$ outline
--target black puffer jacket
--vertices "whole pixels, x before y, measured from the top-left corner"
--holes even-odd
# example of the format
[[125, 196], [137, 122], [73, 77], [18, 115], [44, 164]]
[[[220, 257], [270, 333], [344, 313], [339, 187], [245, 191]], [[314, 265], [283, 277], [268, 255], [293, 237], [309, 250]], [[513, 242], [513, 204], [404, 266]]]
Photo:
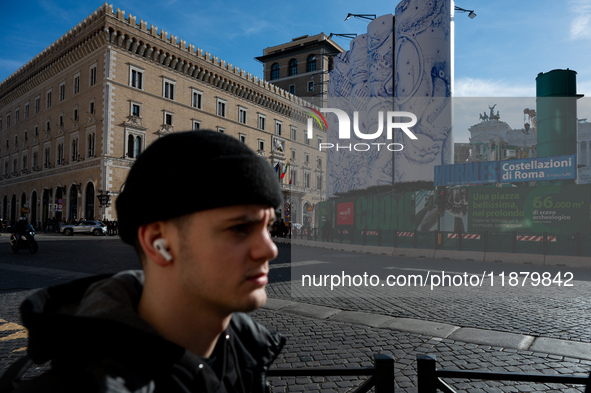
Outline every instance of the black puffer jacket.
[[265, 373], [284, 345], [284, 337], [270, 333], [262, 326], [243, 314], [234, 314], [226, 332], [220, 336], [213, 353], [209, 359], [202, 358], [163, 338], [135, 312], [142, 291], [143, 275], [141, 271], [130, 271], [111, 276], [91, 277], [43, 290], [33, 295], [22, 304], [21, 313], [24, 325], [29, 329], [29, 343], [28, 352], [33, 361], [40, 364], [51, 361], [51, 369], [36, 379], [19, 387], [18, 392], [135, 392], [139, 393], [162, 392], [263, 392], [267, 390]]

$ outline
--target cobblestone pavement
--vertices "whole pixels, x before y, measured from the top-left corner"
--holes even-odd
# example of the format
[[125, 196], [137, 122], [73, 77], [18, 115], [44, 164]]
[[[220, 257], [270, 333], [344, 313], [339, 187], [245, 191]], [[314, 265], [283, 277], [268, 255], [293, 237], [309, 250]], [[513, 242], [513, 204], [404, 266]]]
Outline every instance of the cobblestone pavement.
[[[280, 368], [317, 367], [371, 367], [375, 353], [391, 354], [395, 360], [395, 385], [397, 392], [416, 392], [416, 354], [436, 354], [438, 367], [449, 369], [478, 370], [501, 372], [522, 372], [552, 374], [587, 374], [591, 368], [591, 360], [586, 360], [537, 352], [503, 348], [438, 338], [386, 329], [374, 328], [355, 324], [337, 323], [262, 309], [255, 312], [254, 317], [272, 330], [283, 332], [288, 338], [287, 346], [274, 366]], [[354, 377], [274, 377], [270, 379], [274, 392], [346, 392], [361, 384], [365, 380]], [[552, 384], [537, 384], [522, 382], [447, 380], [457, 392], [584, 392], [584, 387]]]
[[[448, 369], [544, 373], [549, 374], [588, 374], [591, 369], [590, 328], [587, 321], [591, 318], [589, 301], [580, 297], [563, 298], [501, 297], [474, 298], [414, 297], [393, 298], [367, 297], [292, 297], [290, 260], [281, 259], [272, 264], [268, 289], [270, 300], [267, 306], [251, 314], [272, 331], [281, 332], [288, 337], [287, 345], [275, 364], [275, 368], [328, 367], [370, 367], [373, 363], [373, 356], [378, 353], [391, 354], [395, 360], [395, 383], [397, 392], [416, 392], [416, 357], [419, 353], [436, 355], [438, 367]], [[0, 372], [23, 354], [26, 347], [26, 332], [20, 324], [16, 306], [36, 288], [57, 283], [102, 270], [99, 266], [76, 267], [75, 263], [63, 265], [38, 264], [8, 265], [0, 261]], [[270, 377], [273, 392], [349, 392], [362, 383], [363, 377]], [[471, 380], [446, 380], [457, 392], [584, 392], [583, 386]], [[560, 339], [545, 345], [549, 339]], [[31, 376], [43, 370], [38, 367]]]
[[[363, 289], [365, 296], [353, 288], [348, 288], [342, 292], [342, 296], [334, 296], [326, 287], [322, 293], [316, 289], [314, 296], [307, 296], [306, 291], [292, 287], [291, 267], [295, 260], [290, 263], [278, 263], [273, 265], [268, 290], [271, 297], [337, 308], [345, 310], [371, 312], [376, 314], [418, 319], [476, 328], [591, 343], [591, 326], [588, 322], [591, 318], [591, 281], [573, 280], [574, 288], [568, 290], [558, 287], [554, 288], [518, 286], [514, 288], [472, 288], [464, 293], [464, 288], [440, 288], [431, 294], [417, 291], [413, 292], [413, 288], [405, 288], [394, 292], [389, 296], [384, 296], [383, 292], [367, 296], [367, 289]], [[311, 259], [340, 261], [348, 259], [363, 260], [368, 258], [387, 259], [386, 257], [347, 253], [335, 253], [334, 251], [316, 250], [306, 256]], [[498, 263], [495, 267], [496, 272], [502, 269], [526, 269], [517, 265], [506, 265]], [[588, 277], [591, 270], [587, 268], [577, 275]]]

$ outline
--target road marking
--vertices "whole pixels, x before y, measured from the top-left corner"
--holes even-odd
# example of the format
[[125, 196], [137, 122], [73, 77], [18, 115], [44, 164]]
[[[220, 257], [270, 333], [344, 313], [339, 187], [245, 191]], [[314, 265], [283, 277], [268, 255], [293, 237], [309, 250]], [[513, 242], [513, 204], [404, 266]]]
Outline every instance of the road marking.
[[[5, 336], [0, 336], [0, 342], [5, 342], [20, 339], [26, 339], [28, 336], [28, 332], [26, 328], [18, 324], [1, 319], [0, 320], [0, 332], [17, 331], [13, 333]], [[12, 351], [17, 352], [25, 351], [27, 347], [20, 347]]]

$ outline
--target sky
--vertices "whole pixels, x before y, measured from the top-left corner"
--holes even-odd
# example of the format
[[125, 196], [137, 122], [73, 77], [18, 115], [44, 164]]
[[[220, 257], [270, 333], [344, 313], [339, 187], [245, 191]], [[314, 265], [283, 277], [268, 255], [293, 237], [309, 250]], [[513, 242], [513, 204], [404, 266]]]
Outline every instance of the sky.
[[[469, 107], [470, 112], [455, 114], [456, 142], [468, 141], [468, 126], [479, 122], [479, 114], [488, 111], [487, 106], [496, 104], [502, 118], [513, 128], [523, 128], [523, 111], [532, 99], [516, 104], [514, 99], [503, 101], [503, 97], [535, 97], [536, 76], [541, 72], [568, 68], [577, 72], [578, 92], [591, 98], [591, 0], [457, 0], [454, 5], [476, 12], [476, 18], [470, 19], [466, 13], [455, 13], [455, 65], [454, 96], [463, 98], [462, 108]], [[254, 57], [262, 55], [264, 48], [290, 41], [294, 37], [323, 33], [366, 33], [368, 21], [354, 18], [344, 21], [348, 13], [385, 15], [394, 13], [398, 0], [375, 0], [364, 2], [356, 0], [300, 0], [296, 2], [220, 0], [216, 1], [188, 0], [137, 1], [121, 0], [109, 4], [151, 24], [261, 78], [263, 67]], [[7, 77], [103, 4], [99, 1], [45, 0], [1, 1], [2, 35], [0, 42], [0, 81]], [[347, 50], [351, 41], [336, 36], [335, 41]], [[464, 97], [488, 97], [471, 106]], [[591, 110], [579, 115], [591, 119]], [[591, 107], [583, 98], [579, 106]]]

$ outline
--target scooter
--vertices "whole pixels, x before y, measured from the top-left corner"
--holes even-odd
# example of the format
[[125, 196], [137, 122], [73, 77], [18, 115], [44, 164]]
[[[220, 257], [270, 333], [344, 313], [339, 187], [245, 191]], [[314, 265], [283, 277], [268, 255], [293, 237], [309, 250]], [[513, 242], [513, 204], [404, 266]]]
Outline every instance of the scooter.
[[13, 233], [10, 239], [10, 245], [14, 253], [18, 253], [19, 250], [24, 249], [28, 249], [31, 254], [37, 253], [38, 248], [38, 242], [34, 239], [35, 233], [34, 228], [30, 225], [28, 225], [27, 230], [25, 234], [21, 234]]

